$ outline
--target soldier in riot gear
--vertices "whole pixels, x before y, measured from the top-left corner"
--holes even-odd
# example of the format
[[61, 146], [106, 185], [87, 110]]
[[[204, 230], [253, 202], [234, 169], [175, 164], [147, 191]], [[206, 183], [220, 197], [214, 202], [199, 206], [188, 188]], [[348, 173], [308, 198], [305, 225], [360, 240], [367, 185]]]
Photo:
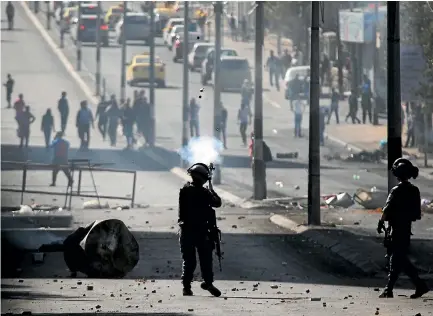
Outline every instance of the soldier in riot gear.
[[[222, 294], [213, 284], [214, 279], [213, 274], [212, 256], [214, 245], [210, 237], [209, 230], [216, 227], [216, 222], [215, 213], [212, 207], [220, 207], [222, 204], [221, 199], [213, 189], [211, 181], [211, 170], [206, 164], [198, 163], [190, 167], [188, 171], [192, 178], [192, 182], [187, 182], [181, 189], [179, 195], [179, 210], [178, 221], [180, 228], [180, 247], [183, 259], [182, 272], [183, 296], [192, 296], [191, 283], [193, 280], [193, 274], [196, 267], [196, 250], [198, 253], [203, 281], [201, 284], [201, 288], [208, 291], [213, 295], [218, 297]], [[209, 188], [202, 187], [209, 180]]]
[[420, 279], [417, 270], [409, 260], [408, 255], [410, 243], [411, 229], [412, 222], [421, 219], [421, 212], [420, 193], [419, 188], [407, 181], [411, 178], [417, 179], [419, 171], [409, 160], [402, 158], [398, 158], [394, 163], [391, 170], [395, 177], [399, 180], [399, 184], [391, 189], [385, 205], [381, 219], [379, 220], [377, 230], [379, 234], [385, 229], [385, 220], [392, 227], [391, 240], [389, 245], [391, 254], [389, 268], [388, 283], [386, 287], [379, 297], [382, 298], [392, 298], [394, 286], [401, 272], [405, 272], [410, 278], [416, 287], [415, 293], [409, 296], [414, 299], [420, 297], [429, 291], [427, 286], [424, 281]]

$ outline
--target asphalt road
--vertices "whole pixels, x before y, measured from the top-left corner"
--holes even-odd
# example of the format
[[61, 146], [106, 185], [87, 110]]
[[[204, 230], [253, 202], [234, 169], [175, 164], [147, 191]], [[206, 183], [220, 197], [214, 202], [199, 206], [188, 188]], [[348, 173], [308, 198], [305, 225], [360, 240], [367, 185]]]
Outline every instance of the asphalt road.
[[[14, 99], [22, 92], [36, 119], [31, 128], [30, 147], [28, 151], [17, 149], [18, 141], [16, 134], [15, 110], [7, 108], [4, 102], [1, 111], [1, 132], [2, 188], [21, 188], [22, 171], [11, 170], [6, 161], [22, 161], [31, 160], [32, 162], [51, 163], [51, 152], [46, 152], [43, 135], [40, 129], [42, 117], [48, 107], [52, 109], [55, 120], [55, 126], [58, 130], [60, 121], [56, 105], [62, 91], [67, 91], [70, 107], [69, 123], [66, 130], [66, 137], [71, 143], [70, 158], [90, 159], [93, 163], [107, 163], [106, 168], [137, 170], [136, 203], [148, 205], [177, 205], [177, 194], [181, 181], [160, 164], [140, 153], [123, 151], [126, 144], [122, 136], [118, 135], [119, 143], [117, 148], [110, 147], [108, 143], [103, 141], [96, 129], [91, 132], [91, 151], [87, 153], [78, 152], [79, 140], [75, 127], [75, 117], [78, 110], [80, 101], [87, 98], [82, 91], [41, 36], [39, 32], [25, 14], [20, 4], [16, 4], [15, 31], [6, 31], [6, 22], [2, 20], [1, 58], [2, 58], [1, 76], [4, 81], [8, 72], [15, 80]], [[95, 181], [100, 195], [127, 197], [132, 191], [132, 174], [103, 173], [95, 173]], [[27, 187], [31, 190], [53, 191], [64, 193], [66, 189], [66, 178], [59, 172], [57, 188], [49, 188], [52, 174], [48, 171], [28, 171]], [[63, 197], [24, 194], [24, 203], [52, 204], [63, 206]], [[19, 194], [2, 192], [2, 206], [14, 206], [20, 204]], [[88, 173], [83, 173], [82, 191], [93, 191], [91, 179]], [[73, 206], [79, 206], [90, 198], [73, 198]], [[127, 204], [127, 201], [113, 200], [112, 204]], [[91, 105], [94, 114], [96, 107]], [[77, 184], [77, 174], [74, 182]]]
[[[274, 154], [280, 152], [299, 151], [299, 158], [295, 160], [278, 160], [268, 164], [267, 179], [269, 197], [306, 195], [308, 182], [308, 131], [303, 131], [306, 137], [299, 139], [293, 138], [293, 116], [287, 103], [281, 94], [272, 89], [265, 92], [275, 103], [265, 99], [263, 112], [264, 118], [264, 138]], [[172, 63], [172, 53], [163, 44], [162, 39], [156, 38], [156, 53], [166, 64], [166, 79], [168, 87], [164, 89], [156, 88], [155, 93], [156, 104], [155, 109], [157, 144], [172, 152], [167, 152], [163, 149], [158, 149], [158, 156], [171, 166], [178, 163], [175, 151], [180, 148], [182, 125], [182, 64]], [[252, 188], [252, 179], [247, 148], [242, 147], [236, 118], [241, 96], [237, 93], [222, 93], [221, 99], [228, 111], [228, 149], [224, 153], [224, 161], [222, 175], [223, 183], [221, 187], [239, 196], [247, 198], [251, 196]], [[374, 187], [386, 189], [387, 185], [386, 174], [386, 166], [380, 164], [350, 163], [321, 159], [321, 186], [323, 194], [347, 191], [351, 195], [358, 187]], [[200, 127], [202, 135], [213, 135], [213, 88], [209, 86], [203, 87], [200, 82], [200, 74], [196, 72], [189, 72], [189, 98], [194, 97], [198, 100], [201, 107], [200, 114]], [[121, 48], [115, 43], [111, 47], [101, 49], [102, 75], [106, 82], [107, 92], [119, 94], [120, 90], [121, 56]], [[90, 44], [83, 47], [83, 70], [81, 74], [91, 87], [95, 84], [92, 79], [96, 69], [96, 48]], [[127, 43], [127, 58], [128, 62], [136, 54], [148, 51], [149, 47], [141, 44]], [[349, 151], [327, 140], [326, 146], [321, 148], [321, 156], [332, 153], [349, 154]], [[429, 180], [417, 180], [426, 198], [431, 195], [433, 184]], [[68, 40], [64, 53], [75, 65], [75, 46]], [[127, 96], [132, 97], [135, 88], [127, 87]], [[308, 110], [302, 123], [305, 129], [308, 123]], [[321, 105], [329, 105], [329, 99], [320, 99]], [[344, 105], [341, 110], [341, 114], [345, 113]], [[50, 33], [56, 38], [54, 30]], [[266, 89], [268, 80], [264, 79]]]

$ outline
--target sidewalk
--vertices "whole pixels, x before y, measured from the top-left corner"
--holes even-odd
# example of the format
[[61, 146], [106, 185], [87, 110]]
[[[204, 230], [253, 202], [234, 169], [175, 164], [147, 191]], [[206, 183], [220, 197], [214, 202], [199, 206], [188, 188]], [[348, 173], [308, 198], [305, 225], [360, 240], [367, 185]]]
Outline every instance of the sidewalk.
[[[301, 234], [311, 241], [319, 244], [342, 257], [368, 275], [386, 276], [383, 269], [385, 265], [383, 241], [383, 236], [376, 233], [377, 222], [381, 216], [380, 212], [353, 209], [331, 208], [322, 207], [321, 213], [322, 223], [321, 227], [307, 226], [307, 213], [306, 206], [303, 210], [295, 209], [289, 210], [284, 214], [271, 216], [271, 221], [279, 226]], [[411, 258], [422, 274], [429, 279], [433, 279], [433, 233], [430, 226], [433, 221], [433, 214], [424, 213], [422, 219], [413, 224], [413, 231], [414, 235], [411, 242]], [[306, 200], [297, 202], [301, 204], [306, 204]]]
[[[351, 147], [353, 151], [358, 152], [363, 150], [372, 151], [379, 149], [380, 140], [387, 139], [387, 126], [385, 125], [374, 126], [370, 124], [365, 125], [363, 124], [344, 124], [343, 122], [339, 125], [332, 123], [326, 127], [326, 133], [328, 134], [328, 138], [347, 147]], [[420, 173], [424, 178], [433, 179], [433, 159], [432, 154], [428, 154], [428, 163], [429, 167], [424, 167], [424, 154], [419, 152], [418, 148], [403, 148], [403, 157], [409, 157], [420, 169]], [[406, 126], [404, 126], [402, 133], [404, 143], [406, 139]]]

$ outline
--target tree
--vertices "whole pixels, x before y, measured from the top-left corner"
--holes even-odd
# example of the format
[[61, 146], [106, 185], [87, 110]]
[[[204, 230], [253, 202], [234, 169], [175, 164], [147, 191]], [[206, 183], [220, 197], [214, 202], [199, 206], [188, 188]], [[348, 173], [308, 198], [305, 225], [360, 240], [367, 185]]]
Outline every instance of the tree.
[[[419, 94], [426, 102], [425, 114], [431, 117], [433, 110], [433, 40], [433, 5], [425, 1], [420, 2], [416, 1], [408, 1], [406, 2], [401, 2], [401, 36], [402, 42], [407, 42], [421, 45], [426, 63], [426, 69], [424, 73], [426, 80], [418, 92]], [[429, 121], [429, 127], [431, 130], [431, 119]]]

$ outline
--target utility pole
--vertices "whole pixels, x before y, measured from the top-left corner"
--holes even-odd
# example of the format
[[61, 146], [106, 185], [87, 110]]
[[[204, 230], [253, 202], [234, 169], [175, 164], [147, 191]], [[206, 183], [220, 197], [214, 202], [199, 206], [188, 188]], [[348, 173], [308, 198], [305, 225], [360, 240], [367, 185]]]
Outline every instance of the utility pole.
[[388, 155], [388, 190], [391, 190], [397, 183], [397, 179], [393, 176], [391, 169], [394, 161], [402, 156], [401, 123], [401, 103], [400, 70], [400, 33], [399, 2], [391, 2], [387, 2], [387, 14], [388, 18], [387, 29], [387, 51], [388, 67], [387, 71], [388, 91], [387, 103], [388, 121], [387, 129], [388, 133], [387, 141]]
[[150, 111], [150, 124], [149, 129], [150, 133], [148, 142], [151, 147], [153, 147], [155, 143], [156, 132], [155, 119], [155, 30], [155, 20], [154, 5], [154, 1], [150, 1], [150, 32], [151, 36], [149, 46], [150, 44], [150, 87], [149, 91]]
[[[221, 132], [220, 130], [221, 126], [221, 85], [220, 70], [221, 48], [221, 37], [222, 39], [221, 33], [222, 27], [221, 18], [223, 11], [223, 3], [218, 1], [214, 3], [215, 19], [215, 47], [214, 70], [214, 81], [215, 79], [214, 88], [214, 138], [220, 140]], [[213, 178], [213, 184], [221, 184], [221, 165], [216, 162], [215, 167]]]
[[311, 66], [311, 72], [310, 89], [311, 93], [310, 102], [309, 139], [309, 159], [308, 182], [308, 225], [321, 225], [320, 206], [320, 133], [319, 129], [320, 121], [320, 106], [319, 102], [320, 96], [320, 44], [319, 40], [320, 6], [320, 2], [316, 1], [312, 1], [311, 28], [311, 48], [310, 52]]
[[100, 34], [101, 30], [101, 10], [102, 10], [100, 1], [98, 1], [98, 9], [96, 25], [97, 29], [96, 38], [96, 72], [95, 76], [96, 82], [96, 95], [100, 97], [101, 77], [101, 60], [100, 62], [101, 56], [101, 38]]
[[378, 77], [378, 69], [379, 65], [378, 63], [379, 55], [379, 51], [377, 45], [377, 39], [378, 23], [379, 15], [378, 13], [379, 3], [375, 3], [375, 21], [373, 29], [373, 47], [374, 51], [373, 64], [373, 82], [374, 96], [375, 98], [373, 102], [373, 125], [379, 125], [378, 109], [377, 105], [378, 95], [377, 96], [378, 90], [378, 85], [377, 81]]
[[47, 30], [50, 30], [51, 28], [51, 10], [50, 1], [46, 1], [47, 8], [46, 13], [46, 21], [47, 25], [46, 26]]
[[254, 127], [254, 131], [253, 166], [253, 185], [254, 193], [253, 195], [255, 200], [262, 200], [267, 197], [266, 180], [266, 166], [263, 157], [263, 78], [263, 57], [264, 35], [264, 1], [257, 1], [256, 4], [255, 16], [256, 20], [255, 24], [256, 28], [255, 37], [255, 88]]
[[[338, 58], [337, 62], [338, 66], [338, 81], [339, 93], [342, 98], [344, 97], [343, 76], [343, 54], [342, 49], [340, 29], [341, 26], [338, 18], [337, 27], [337, 42]], [[338, 8], [338, 12], [337, 17], [340, 17], [339, 16], [339, 12], [341, 8], [341, 4], [336, 8]]]
[[82, 47], [81, 40], [81, 1], [79, 1], [78, 4], [78, 19], [77, 23], [78, 23], [76, 38], [77, 38], [76, 43], [77, 64], [76, 69], [77, 67], [77, 71], [81, 71], [82, 54], [81, 45]]
[[121, 79], [120, 100], [121, 104], [125, 101], [126, 95], [126, 68], [125, 70], [126, 62], [126, 43], [127, 43], [126, 39], [127, 9], [127, 1], [123, 1], [123, 21], [121, 37], [122, 46], [121, 49]]
[[[359, 77], [358, 70], [358, 65], [356, 47], [357, 43], [349, 43], [350, 47], [350, 54], [351, 66], [352, 72], [351, 85], [352, 90], [357, 91], [358, 91], [358, 75]], [[352, 13], [354, 8], [354, 3], [353, 1], [349, 1], [350, 9]]]
[[64, 41], [65, 25], [64, 16], [63, 18], [64, 12], [64, 3], [62, 0], [60, 3], [61, 8], [60, 13], [60, 48], [64, 48]]
[[[189, 88], [189, 76], [188, 59], [189, 33], [188, 23], [189, 17], [189, 6], [187, 1], [184, 1], [184, 31], [183, 48], [182, 46], [183, 54], [183, 95], [182, 114], [183, 118], [182, 133], [182, 148], [186, 148], [188, 144], [188, 107], [189, 102], [188, 98]], [[187, 167], [188, 162], [181, 158], [181, 167]]]

